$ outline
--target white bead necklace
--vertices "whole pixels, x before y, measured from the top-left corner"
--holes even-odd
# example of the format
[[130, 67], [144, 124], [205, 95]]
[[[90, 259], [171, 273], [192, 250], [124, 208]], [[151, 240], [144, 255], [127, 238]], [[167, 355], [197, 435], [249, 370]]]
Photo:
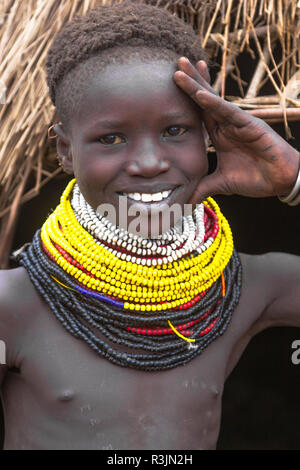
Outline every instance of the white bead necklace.
[[173, 227], [167, 232], [159, 236], [154, 240], [144, 238], [137, 235], [134, 235], [123, 229], [114, 225], [106, 218], [97, 213], [85, 200], [78, 187], [78, 185], [75, 185], [73, 194], [74, 194], [72, 202], [74, 201], [75, 208], [78, 213], [84, 214], [85, 218], [87, 218], [87, 213], [97, 227], [99, 234], [99, 238], [104, 239], [103, 237], [111, 235], [113, 233], [118, 240], [124, 240], [128, 243], [141, 247], [151, 248], [154, 244], [154, 251], [156, 250], [156, 246], [163, 245], [167, 242], [172, 243], [174, 240], [178, 245], [188, 238], [188, 225], [181, 235], [181, 233], [177, 227]]
[[[181, 233], [177, 226], [173, 227], [167, 232], [161, 235], [154, 240], [138, 236], [114, 225], [106, 218], [97, 213], [87, 202], [84, 198], [77, 183], [74, 187], [71, 202], [74, 214], [78, 221], [93, 237], [96, 243], [103, 246], [120, 259], [143, 265], [154, 266], [176, 261], [192, 251], [203, 252], [210, 246], [214, 239], [211, 237], [204, 243], [205, 230], [204, 219], [204, 204], [198, 204], [192, 215], [182, 217], [183, 232]], [[131, 254], [127, 254], [114, 248], [113, 246], [126, 249]], [[158, 256], [157, 258], [145, 258], [143, 257]], [[106, 245], [111, 243], [113, 247]]]

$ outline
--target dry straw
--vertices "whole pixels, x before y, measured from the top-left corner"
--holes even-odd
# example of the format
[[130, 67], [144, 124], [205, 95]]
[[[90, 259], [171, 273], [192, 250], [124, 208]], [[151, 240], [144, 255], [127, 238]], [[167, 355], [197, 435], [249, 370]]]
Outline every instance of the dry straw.
[[[0, 268], [8, 267], [9, 254], [21, 204], [36, 196], [40, 188], [61, 172], [54, 161], [56, 155], [54, 141], [48, 138], [48, 128], [55, 120], [55, 111], [50, 101], [46, 84], [44, 66], [48, 50], [57, 31], [76, 14], [85, 14], [87, 10], [100, 3], [109, 4], [109, 0], [1, 0], [0, 5], [0, 221]], [[158, 5], [183, 18], [195, 28], [210, 58], [221, 60], [221, 66], [213, 87], [223, 96], [252, 113], [271, 123], [284, 121], [287, 137], [289, 133], [288, 120], [300, 120], [300, 101], [298, 97], [300, 86], [300, 8], [295, 0], [144, 0], [148, 3]], [[248, 77], [239, 69], [238, 60], [242, 53], [250, 54], [256, 65], [254, 72]], [[237, 82], [240, 96], [226, 96], [226, 84], [229, 77]], [[271, 85], [272, 95], [262, 96], [261, 89], [267, 83]], [[276, 48], [276, 59], [273, 54]]]

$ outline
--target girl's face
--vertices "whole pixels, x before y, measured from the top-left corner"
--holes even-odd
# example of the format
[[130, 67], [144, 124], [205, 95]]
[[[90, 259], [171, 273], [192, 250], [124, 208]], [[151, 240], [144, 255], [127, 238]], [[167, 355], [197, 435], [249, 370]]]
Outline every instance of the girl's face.
[[[114, 206], [118, 221], [120, 211], [119, 207], [120, 195], [127, 196], [128, 210], [132, 204], [140, 204], [143, 209], [149, 210], [164, 204], [172, 205], [176, 203], [183, 207], [189, 200], [199, 181], [208, 171], [204, 128], [199, 108], [174, 82], [173, 77], [176, 67], [173, 63], [157, 60], [150, 63], [143, 63], [137, 60], [127, 65], [109, 65], [85, 85], [78, 107], [78, 111], [69, 121], [69, 136], [63, 146], [68, 149], [63, 158], [67, 158], [81, 190], [88, 203], [96, 210], [100, 204], [109, 203]], [[157, 201], [149, 200], [149, 196], [154, 194]]]

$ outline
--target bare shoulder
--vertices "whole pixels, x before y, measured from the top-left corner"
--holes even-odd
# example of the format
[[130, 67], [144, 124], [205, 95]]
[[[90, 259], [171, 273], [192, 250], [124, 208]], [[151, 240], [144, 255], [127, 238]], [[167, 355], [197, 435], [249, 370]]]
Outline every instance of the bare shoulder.
[[295, 287], [299, 288], [300, 284], [300, 256], [292, 254], [280, 252], [269, 252], [259, 255], [252, 255], [240, 254], [242, 265], [246, 275], [248, 282], [262, 285], [268, 296], [274, 297], [274, 296], [278, 297], [279, 294]]
[[257, 326], [257, 322], [271, 299], [273, 290], [271, 277], [268, 273], [269, 258], [269, 254], [253, 255], [243, 253], [239, 253], [242, 266], [242, 285], [239, 303], [233, 316], [233, 322], [236, 321], [237, 325], [237, 330], [239, 333], [237, 337], [246, 335], [250, 337], [256, 333]]
[[282, 281], [286, 274], [292, 273], [299, 274], [300, 262], [300, 256], [292, 254], [280, 252], [269, 252], [259, 255], [250, 255], [242, 253], [239, 253], [242, 263], [244, 269], [246, 269], [250, 276], [254, 274], [255, 278], [258, 275], [266, 278], [266, 280], [272, 280], [272, 282], [279, 279]]
[[4, 270], [0, 270], [0, 296], [1, 302], [8, 305], [13, 304], [18, 305], [22, 300], [22, 303], [32, 299], [34, 296], [34, 288], [29, 278], [27, 271], [22, 267], [17, 267], [19, 268]]
[[239, 253], [243, 268], [249, 280], [263, 282], [265, 286], [270, 285], [271, 288], [280, 281], [280, 285], [290, 282], [299, 282], [300, 270], [300, 256], [281, 252], [268, 252], [260, 255], [250, 255], [242, 253]]
[[244, 293], [243, 298], [245, 302], [249, 302], [254, 306], [259, 305], [259, 309], [255, 309], [255, 330], [260, 331], [270, 326], [287, 325], [293, 325], [298, 326], [300, 317], [300, 256], [279, 252], [269, 252], [261, 255], [252, 255], [240, 254], [243, 269]]
[[23, 267], [18, 267], [20, 268], [5, 270], [0, 270], [0, 336], [4, 339], [11, 340], [12, 334], [15, 338], [20, 331], [24, 331], [24, 328], [31, 318], [35, 310], [34, 306], [37, 306], [39, 299], [26, 271]]

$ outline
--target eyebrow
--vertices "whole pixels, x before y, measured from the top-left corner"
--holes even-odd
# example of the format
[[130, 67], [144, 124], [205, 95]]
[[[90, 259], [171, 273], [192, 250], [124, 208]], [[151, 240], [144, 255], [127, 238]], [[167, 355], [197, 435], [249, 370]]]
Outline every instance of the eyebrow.
[[178, 119], [189, 118], [191, 117], [191, 113], [187, 113], [183, 111], [173, 111], [175, 112], [170, 111], [172, 112], [168, 112], [162, 115], [163, 118], [168, 119]]
[[[92, 130], [98, 126], [100, 126], [103, 128], [108, 128], [108, 129], [122, 126], [126, 121], [114, 119], [98, 119], [100, 120], [96, 120], [90, 125], [92, 126], [88, 126], [88, 130]], [[172, 112], [172, 111], [160, 115], [160, 118], [168, 120], [178, 120], [186, 118], [190, 118], [191, 116], [190, 114], [183, 111], [178, 111]]]
[[92, 130], [98, 126], [109, 128], [117, 127], [121, 126], [124, 122], [119, 120], [105, 119], [101, 119], [93, 121], [91, 125], [87, 127], [88, 130]]

